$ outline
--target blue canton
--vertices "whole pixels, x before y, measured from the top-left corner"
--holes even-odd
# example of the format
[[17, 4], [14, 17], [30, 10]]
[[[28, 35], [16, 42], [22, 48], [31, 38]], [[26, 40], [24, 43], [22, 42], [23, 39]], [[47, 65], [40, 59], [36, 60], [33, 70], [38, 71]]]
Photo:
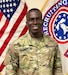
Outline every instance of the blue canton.
[[20, 3], [20, 0], [0, 0], [0, 11], [6, 16], [8, 20], [10, 20], [12, 16], [18, 7]]

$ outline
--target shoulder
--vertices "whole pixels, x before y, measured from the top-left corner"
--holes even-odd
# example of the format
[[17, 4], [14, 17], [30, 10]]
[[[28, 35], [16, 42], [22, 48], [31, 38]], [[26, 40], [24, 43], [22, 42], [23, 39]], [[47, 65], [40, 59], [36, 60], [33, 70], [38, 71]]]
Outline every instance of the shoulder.
[[44, 35], [44, 37], [46, 44], [47, 44], [51, 46], [52, 45], [57, 46], [58, 45], [56, 41], [50, 36], [48, 35]]
[[28, 39], [28, 35], [26, 34], [22, 36], [16, 39], [16, 40], [11, 43], [14, 44], [22, 44], [26, 41], [25, 40], [27, 41]]
[[[9, 49], [14, 50], [14, 51], [17, 50], [20, 48], [27, 42], [28, 39], [28, 35], [26, 34], [16, 39], [16, 40], [13, 41], [13, 42], [9, 45]], [[14, 49], [16, 49], [14, 50]]]

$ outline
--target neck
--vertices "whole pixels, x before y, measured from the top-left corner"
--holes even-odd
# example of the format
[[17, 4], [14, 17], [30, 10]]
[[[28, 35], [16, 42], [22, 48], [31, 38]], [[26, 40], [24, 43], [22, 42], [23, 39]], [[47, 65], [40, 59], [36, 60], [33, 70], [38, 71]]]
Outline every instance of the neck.
[[30, 34], [32, 38], [41, 39], [43, 37], [43, 33], [42, 32], [40, 33], [30, 33]]

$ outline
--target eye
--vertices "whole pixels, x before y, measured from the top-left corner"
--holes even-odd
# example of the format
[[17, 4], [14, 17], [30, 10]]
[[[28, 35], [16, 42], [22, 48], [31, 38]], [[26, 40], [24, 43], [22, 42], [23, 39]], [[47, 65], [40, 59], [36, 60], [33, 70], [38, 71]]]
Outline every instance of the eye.
[[37, 17], [36, 20], [42, 20], [42, 18], [41, 17]]
[[33, 18], [29, 19], [32, 21], [35, 19]]
[[28, 21], [33, 21], [35, 19], [33, 18], [29, 18]]

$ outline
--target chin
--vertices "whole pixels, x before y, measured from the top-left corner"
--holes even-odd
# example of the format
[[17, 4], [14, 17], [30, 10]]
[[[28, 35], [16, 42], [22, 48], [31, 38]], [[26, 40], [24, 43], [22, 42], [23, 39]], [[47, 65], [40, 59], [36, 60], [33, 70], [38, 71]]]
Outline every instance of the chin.
[[37, 31], [35, 31], [31, 33], [35, 34], [38, 34], [40, 32]]

